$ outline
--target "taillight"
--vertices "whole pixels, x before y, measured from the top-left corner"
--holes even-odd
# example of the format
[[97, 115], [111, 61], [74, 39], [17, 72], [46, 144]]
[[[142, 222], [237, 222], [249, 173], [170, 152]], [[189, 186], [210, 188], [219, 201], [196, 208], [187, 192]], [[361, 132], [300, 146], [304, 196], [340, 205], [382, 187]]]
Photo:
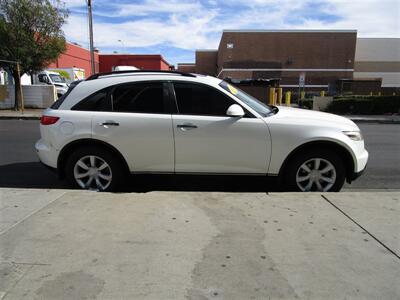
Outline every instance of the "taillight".
[[44, 114], [41, 118], [40, 124], [41, 123], [43, 125], [51, 125], [56, 123], [59, 119], [59, 117], [50, 116], [46, 116]]

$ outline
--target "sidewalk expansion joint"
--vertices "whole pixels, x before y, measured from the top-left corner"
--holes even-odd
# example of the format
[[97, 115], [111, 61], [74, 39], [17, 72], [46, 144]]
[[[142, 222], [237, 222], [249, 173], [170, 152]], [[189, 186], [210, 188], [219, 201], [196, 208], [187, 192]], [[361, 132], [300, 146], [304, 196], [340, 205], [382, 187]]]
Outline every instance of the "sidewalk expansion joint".
[[324, 199], [331, 205], [339, 211], [346, 217], [363, 230], [372, 238], [376, 241], [391, 253], [398, 259], [400, 260], [400, 255], [391, 249], [376, 237], [360, 224], [336, 205], [323, 195], [320, 196]]
[[15, 227], [21, 224], [31, 217], [32, 216], [37, 213], [44, 209], [65, 195], [66, 192], [63, 192], [63, 193], [52, 200], [44, 206], [39, 208], [38, 209], [33, 211], [27, 215], [22, 219], [18, 221], [12, 225], [8, 228], [2, 231], [0, 231], [0, 236], [6, 233]]

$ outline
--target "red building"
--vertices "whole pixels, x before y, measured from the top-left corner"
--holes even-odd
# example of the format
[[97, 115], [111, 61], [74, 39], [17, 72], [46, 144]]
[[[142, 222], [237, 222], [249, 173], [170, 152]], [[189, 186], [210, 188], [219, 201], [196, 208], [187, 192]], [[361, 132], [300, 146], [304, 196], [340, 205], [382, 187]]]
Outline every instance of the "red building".
[[[100, 54], [96, 50], [94, 54], [95, 62], [95, 68], [96, 72], [110, 72], [114, 66], [133, 66], [140, 69], [155, 70], [169, 70], [172, 66], [160, 55], [121, 54]], [[49, 65], [48, 68], [80, 68], [85, 70], [85, 77], [89, 77], [91, 74], [90, 51], [78, 45], [67, 42], [67, 48], [65, 52], [59, 56], [56, 62]]]
[[161, 55], [150, 55], [128, 54], [99, 54], [100, 65], [99, 72], [108, 72], [112, 71], [112, 68], [116, 66], [133, 66], [140, 69], [151, 70], [170, 70], [171, 66]]
[[[87, 77], [91, 75], [90, 51], [78, 45], [73, 44], [68, 42], [66, 51], [60, 55], [56, 62], [49, 65], [48, 68], [70, 68], [74, 67], [84, 69], [85, 71], [85, 76]], [[99, 70], [99, 55], [96, 51], [94, 54], [96, 72], [100, 71]]]

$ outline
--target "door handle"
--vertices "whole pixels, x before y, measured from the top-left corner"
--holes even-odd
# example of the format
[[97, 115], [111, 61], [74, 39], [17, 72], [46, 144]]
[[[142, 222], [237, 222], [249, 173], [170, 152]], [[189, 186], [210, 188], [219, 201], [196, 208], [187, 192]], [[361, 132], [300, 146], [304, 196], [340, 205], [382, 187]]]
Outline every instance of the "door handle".
[[197, 126], [191, 123], [186, 123], [182, 124], [178, 124], [177, 127], [178, 128], [180, 128], [182, 130], [188, 130], [197, 128]]
[[104, 121], [106, 122], [101, 122], [97, 124], [100, 126], [105, 126], [103, 127], [112, 126], [119, 126], [119, 123], [118, 123], [114, 121]]

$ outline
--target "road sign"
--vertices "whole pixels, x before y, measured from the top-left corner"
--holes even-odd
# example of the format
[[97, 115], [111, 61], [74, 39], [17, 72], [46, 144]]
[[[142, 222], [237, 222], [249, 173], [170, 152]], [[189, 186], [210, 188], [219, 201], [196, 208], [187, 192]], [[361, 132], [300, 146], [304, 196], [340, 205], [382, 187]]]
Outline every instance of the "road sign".
[[304, 88], [305, 84], [305, 80], [306, 74], [305, 72], [301, 72], [299, 75], [299, 87], [300, 87]]

